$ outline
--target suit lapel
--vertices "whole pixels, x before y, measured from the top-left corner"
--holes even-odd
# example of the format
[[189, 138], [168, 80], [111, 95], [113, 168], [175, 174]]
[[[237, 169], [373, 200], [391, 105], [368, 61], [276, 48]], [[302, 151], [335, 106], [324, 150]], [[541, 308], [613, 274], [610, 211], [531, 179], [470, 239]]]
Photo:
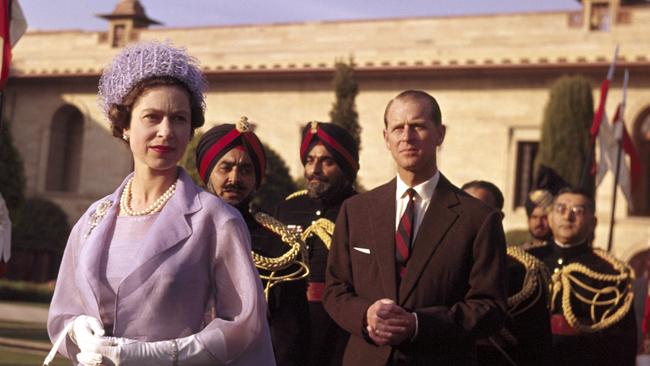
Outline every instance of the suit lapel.
[[395, 233], [395, 214], [396, 206], [395, 202], [396, 180], [394, 179], [378, 189], [377, 197], [380, 197], [371, 211], [369, 215], [371, 232], [373, 233], [374, 253], [380, 269], [380, 275], [384, 294], [390, 298], [397, 299], [397, 293], [395, 247], [394, 239]]
[[431, 201], [420, 226], [414, 244], [412, 254], [408, 262], [406, 274], [402, 279], [399, 291], [399, 304], [403, 306], [416, 285], [426, 267], [448, 230], [458, 218], [458, 214], [449, 208], [458, 204], [458, 200], [454, 192], [451, 184], [445, 177], [441, 175]]

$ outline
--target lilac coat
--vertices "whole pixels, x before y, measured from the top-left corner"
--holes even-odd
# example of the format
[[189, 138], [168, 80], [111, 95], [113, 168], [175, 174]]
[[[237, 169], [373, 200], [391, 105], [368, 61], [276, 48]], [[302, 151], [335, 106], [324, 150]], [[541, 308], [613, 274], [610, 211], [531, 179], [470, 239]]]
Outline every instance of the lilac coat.
[[[197, 187], [181, 168], [175, 193], [162, 210], [143, 241], [138, 255], [134, 255], [135, 269], [122, 280], [115, 296], [113, 335], [145, 341], [158, 341], [178, 338], [195, 334], [215, 359], [215, 364], [265, 365], [275, 364], [265, 315], [266, 306], [257, 274], [251, 258], [249, 233], [239, 213], [221, 200]], [[47, 328], [53, 342], [68, 322], [77, 315], [88, 315], [100, 319], [99, 301], [109, 289], [100, 279], [100, 259], [112, 231], [119, 208], [119, 197], [129, 176], [113, 194], [93, 204], [74, 226], [66, 247], [49, 313]], [[68, 338], [59, 351], [76, 362], [78, 349]], [[98, 206], [112, 202], [94, 228], [91, 223]], [[213, 305], [217, 317], [206, 321], [206, 311]]]

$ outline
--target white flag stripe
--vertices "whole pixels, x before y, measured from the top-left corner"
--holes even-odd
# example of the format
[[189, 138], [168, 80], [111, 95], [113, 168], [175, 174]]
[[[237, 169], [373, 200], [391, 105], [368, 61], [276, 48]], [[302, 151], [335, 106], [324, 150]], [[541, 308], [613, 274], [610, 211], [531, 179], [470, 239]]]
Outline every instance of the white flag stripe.
[[12, 0], [11, 11], [12, 11], [10, 23], [10, 39], [12, 48], [16, 44], [20, 37], [26, 32], [27, 28], [27, 22], [21, 7], [19, 4], [18, 0]]

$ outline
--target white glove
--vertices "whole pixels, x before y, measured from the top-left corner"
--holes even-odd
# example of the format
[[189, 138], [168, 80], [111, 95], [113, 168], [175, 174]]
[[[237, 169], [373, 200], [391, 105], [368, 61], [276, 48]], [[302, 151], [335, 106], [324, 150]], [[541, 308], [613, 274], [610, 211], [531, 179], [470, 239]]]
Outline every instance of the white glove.
[[163, 364], [167, 364], [187, 366], [213, 365], [216, 361], [195, 335], [187, 337], [168, 341], [148, 342], [137, 341], [125, 338], [105, 337], [100, 337], [103, 344], [99, 344], [95, 347], [77, 355], [78, 361], [85, 365], [92, 366], [157, 366]]
[[102, 337], [104, 334], [104, 330], [100, 321], [96, 318], [84, 315], [81, 315], [74, 318], [72, 327], [69, 332], [69, 336], [73, 342], [77, 345], [82, 352], [90, 351], [94, 349], [98, 346], [107, 346], [111, 344]]

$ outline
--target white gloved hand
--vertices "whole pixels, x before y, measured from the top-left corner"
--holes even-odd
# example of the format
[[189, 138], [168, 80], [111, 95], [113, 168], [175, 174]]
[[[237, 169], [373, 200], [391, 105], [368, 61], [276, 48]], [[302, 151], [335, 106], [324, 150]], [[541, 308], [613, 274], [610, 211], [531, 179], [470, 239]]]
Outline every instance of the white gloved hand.
[[[99, 345], [89, 352], [83, 352], [77, 355], [77, 359], [84, 365], [93, 366], [157, 366], [163, 364], [169, 364], [187, 366], [210, 365], [216, 362], [196, 336], [196, 334], [188, 337], [168, 341], [148, 342], [136, 341], [131, 339], [110, 337], [100, 337], [103, 341], [113, 343], [109, 346], [105, 345]], [[103, 356], [99, 364], [97, 361], [97, 354]]]
[[82, 352], [92, 351], [95, 347], [104, 345], [106, 346], [110, 345], [109, 341], [102, 339], [104, 332], [101, 322], [96, 318], [84, 315], [81, 315], [74, 318], [72, 327], [69, 332], [69, 336], [73, 342], [77, 345]]
[[[77, 354], [76, 357], [82, 366], [113, 366], [117, 364], [112, 360], [119, 360], [119, 350], [118, 346], [129, 343], [138, 342], [132, 339], [117, 337], [98, 337], [97, 341], [93, 344], [91, 348], [87, 348], [83, 351]], [[104, 357], [100, 352], [106, 353], [106, 357]]]

